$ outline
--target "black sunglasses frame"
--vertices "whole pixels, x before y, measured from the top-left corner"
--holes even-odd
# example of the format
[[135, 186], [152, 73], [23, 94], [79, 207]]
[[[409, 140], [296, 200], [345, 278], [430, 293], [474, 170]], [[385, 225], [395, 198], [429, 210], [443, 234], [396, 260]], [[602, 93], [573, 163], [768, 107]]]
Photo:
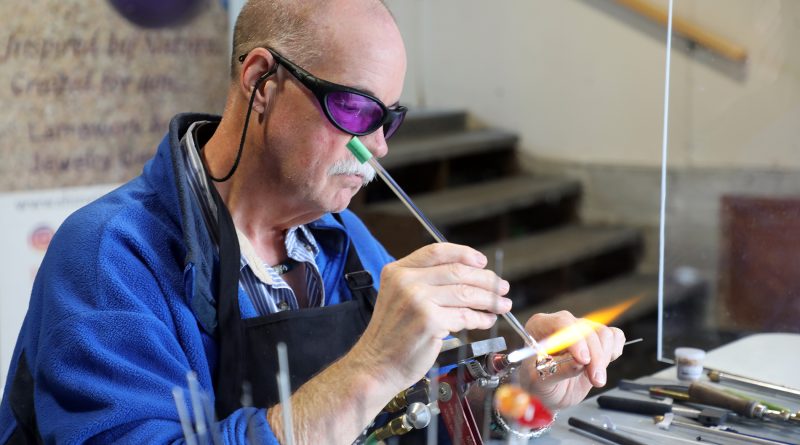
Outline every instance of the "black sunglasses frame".
[[[407, 112], [407, 107], [399, 105], [389, 108], [382, 101], [370, 94], [360, 90], [320, 79], [294, 63], [273, 49], [268, 47], [264, 48], [271, 53], [277, 62], [281, 65], [312, 93], [316, 98], [326, 117], [336, 128], [350, 135], [361, 136], [371, 134], [379, 128], [384, 127], [384, 139], [389, 139], [402, 124]], [[362, 132], [355, 132], [342, 127], [333, 117], [327, 105], [326, 97], [331, 93], [339, 93], [346, 92], [364, 97], [378, 104], [382, 111], [384, 117]], [[392, 134], [386, 136], [386, 131], [398, 118], [399, 120]], [[243, 63], [248, 53], [238, 56], [239, 63]]]

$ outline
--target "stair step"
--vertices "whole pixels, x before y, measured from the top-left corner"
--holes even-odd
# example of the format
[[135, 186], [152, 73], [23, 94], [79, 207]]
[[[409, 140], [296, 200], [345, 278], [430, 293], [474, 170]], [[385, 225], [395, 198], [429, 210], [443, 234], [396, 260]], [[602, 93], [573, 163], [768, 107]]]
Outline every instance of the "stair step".
[[467, 115], [465, 111], [445, 110], [435, 110], [415, 109], [408, 112], [404, 122], [392, 140], [393, 142], [405, 138], [416, 138], [438, 133], [444, 133], [462, 131], [466, 130], [467, 124]]
[[[511, 177], [429, 193], [413, 196], [414, 202], [436, 226], [440, 226], [473, 221], [541, 203], [559, 201], [569, 196], [574, 196], [581, 192], [579, 181], [568, 179], [520, 175]], [[386, 202], [370, 205], [367, 211], [389, 215], [407, 215], [409, 211], [397, 199]]]
[[389, 169], [426, 162], [439, 161], [472, 154], [506, 150], [513, 148], [519, 138], [515, 133], [496, 129], [472, 130], [471, 131], [451, 132], [431, 135], [427, 137], [408, 137], [392, 139], [389, 148], [389, 154], [379, 162], [384, 168]]
[[509, 239], [483, 246], [479, 249], [489, 258], [494, 258], [497, 248], [504, 250], [504, 257], [502, 275], [506, 279], [511, 281], [521, 279], [535, 274], [547, 272], [604, 254], [609, 252], [637, 246], [640, 240], [640, 234], [636, 229], [620, 227], [579, 226], [569, 226], [562, 228]]
[[577, 317], [582, 317], [595, 310], [621, 303], [633, 297], [639, 297], [638, 301], [628, 310], [619, 316], [612, 324], [619, 325], [641, 318], [657, 310], [658, 300], [658, 277], [654, 274], [636, 274], [636, 273], [607, 281], [559, 296], [551, 300], [514, 311], [518, 318], [526, 320], [536, 313], [553, 313], [562, 310], [567, 310]]

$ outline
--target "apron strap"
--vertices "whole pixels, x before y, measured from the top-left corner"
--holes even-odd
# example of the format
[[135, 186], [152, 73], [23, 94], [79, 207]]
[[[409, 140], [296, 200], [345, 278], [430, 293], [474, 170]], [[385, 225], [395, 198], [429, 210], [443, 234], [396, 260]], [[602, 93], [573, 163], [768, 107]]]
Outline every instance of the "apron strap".
[[[217, 237], [219, 244], [219, 269], [217, 298], [218, 316], [217, 342], [220, 346], [218, 363], [217, 380], [220, 380], [220, 370], [232, 366], [235, 370], [235, 381], [240, 382], [247, 382], [244, 368], [241, 364], [241, 360], [245, 358], [244, 329], [241, 319], [238, 297], [240, 261], [241, 254], [235, 227], [228, 209], [214, 186], [209, 187], [217, 209]], [[240, 400], [242, 395], [242, 387], [238, 384], [228, 390], [235, 391], [232, 395], [236, 400]], [[221, 341], [222, 335], [229, 335], [233, 333], [234, 341]], [[225, 378], [231, 378], [230, 374]]]
[[[374, 309], [376, 303], [377, 293], [373, 286], [374, 282], [372, 276], [363, 266], [356, 251], [355, 244], [351, 241], [349, 245], [345, 266], [345, 273], [344, 278], [354, 298], [358, 299], [360, 298], [369, 303], [370, 309]], [[339, 213], [332, 213], [335, 219], [346, 228], [344, 221]]]

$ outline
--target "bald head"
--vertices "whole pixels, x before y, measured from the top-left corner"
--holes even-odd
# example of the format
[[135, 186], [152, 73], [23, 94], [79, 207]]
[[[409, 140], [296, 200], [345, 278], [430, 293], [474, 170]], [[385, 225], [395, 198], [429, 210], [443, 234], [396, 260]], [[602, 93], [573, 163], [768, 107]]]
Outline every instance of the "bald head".
[[233, 37], [233, 51], [231, 59], [231, 78], [235, 79], [239, 71], [238, 57], [257, 47], [271, 47], [283, 53], [302, 66], [312, 67], [331, 49], [331, 45], [339, 43], [332, 40], [330, 20], [343, 14], [356, 14], [369, 17], [379, 21], [394, 20], [390, 12], [382, 0], [248, 0], [240, 12], [235, 25]]

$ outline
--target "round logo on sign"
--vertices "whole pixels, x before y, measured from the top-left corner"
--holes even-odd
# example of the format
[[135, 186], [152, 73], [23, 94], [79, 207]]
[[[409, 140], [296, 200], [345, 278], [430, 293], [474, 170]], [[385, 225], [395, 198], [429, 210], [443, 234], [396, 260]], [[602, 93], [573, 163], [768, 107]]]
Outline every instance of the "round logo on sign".
[[54, 230], [50, 226], [44, 225], [40, 225], [33, 230], [29, 238], [29, 243], [32, 248], [38, 251], [44, 252], [48, 247], [51, 240], [54, 234]]
[[118, 13], [134, 24], [146, 28], [159, 28], [172, 26], [181, 24], [192, 18], [207, 0], [109, 0], [110, 3]]

